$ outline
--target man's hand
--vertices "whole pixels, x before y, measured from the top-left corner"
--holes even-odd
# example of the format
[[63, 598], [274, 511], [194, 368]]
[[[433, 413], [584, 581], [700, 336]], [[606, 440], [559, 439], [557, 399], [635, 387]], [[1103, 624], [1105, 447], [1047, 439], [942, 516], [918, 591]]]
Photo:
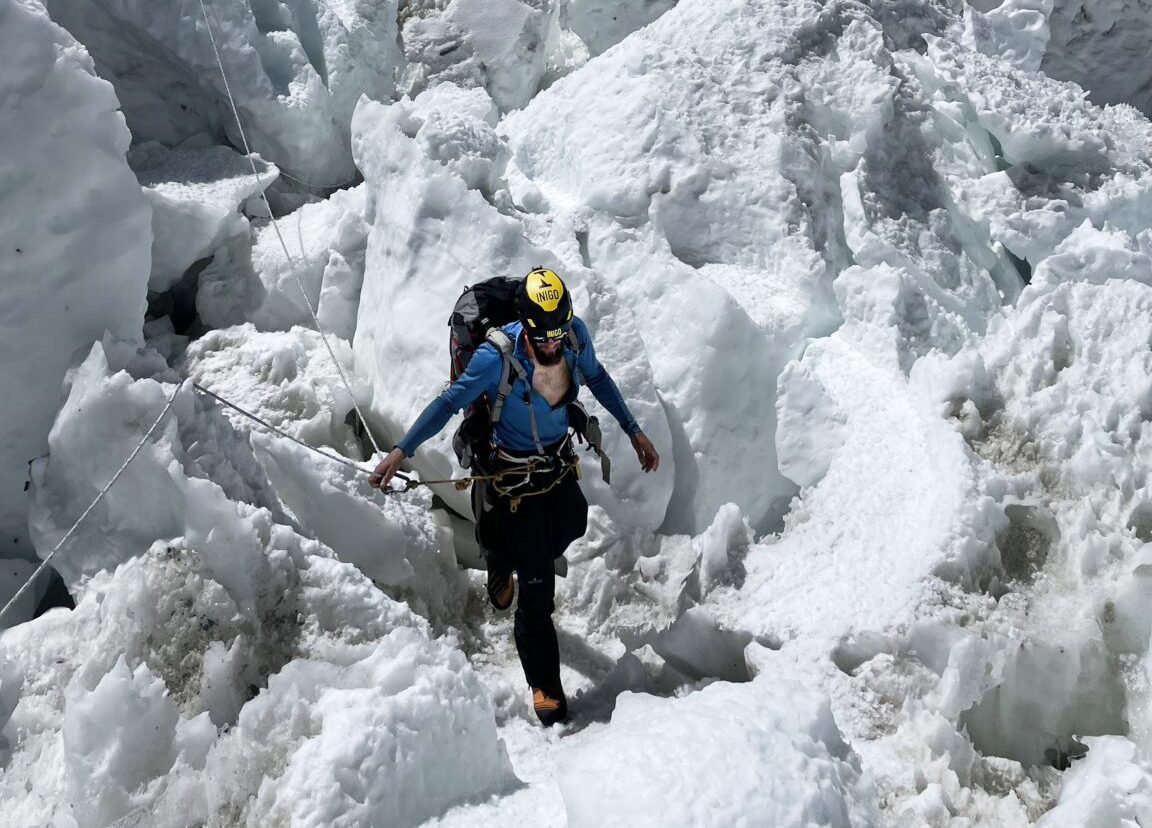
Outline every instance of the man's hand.
[[384, 488], [395, 474], [405, 457], [403, 450], [397, 447], [392, 449], [376, 467], [368, 479], [369, 484], [376, 488]]
[[657, 470], [659, 465], [659, 455], [650, 441], [643, 432], [638, 432], [630, 436], [632, 445], [636, 452], [639, 461], [642, 468], [645, 472], [649, 472]]

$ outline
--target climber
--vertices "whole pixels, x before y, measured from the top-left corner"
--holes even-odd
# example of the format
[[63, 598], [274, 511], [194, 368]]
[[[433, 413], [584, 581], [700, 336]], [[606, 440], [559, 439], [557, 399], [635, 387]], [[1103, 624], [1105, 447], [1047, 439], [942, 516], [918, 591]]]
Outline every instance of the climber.
[[656, 471], [660, 457], [630, 412], [614, 381], [597, 359], [585, 322], [573, 314], [570, 293], [555, 271], [537, 267], [522, 280], [513, 280], [516, 320], [493, 330], [469, 358], [463, 371], [420, 415], [368, 478], [372, 486], [385, 487], [406, 457], [411, 457], [419, 445], [440, 431], [454, 414], [484, 395], [494, 409], [476, 467], [485, 471], [507, 471], [507, 476], [473, 488], [473, 506], [477, 519], [477, 536], [487, 562], [487, 594], [494, 609], [507, 610], [512, 604], [518, 580], [520, 591], [514, 622], [515, 643], [538, 717], [546, 727], [567, 718], [567, 703], [560, 680], [558, 641], [553, 623], [555, 560], [586, 531], [587, 503], [578, 485], [569, 427], [580, 384], [586, 384], [628, 435], [644, 472]]

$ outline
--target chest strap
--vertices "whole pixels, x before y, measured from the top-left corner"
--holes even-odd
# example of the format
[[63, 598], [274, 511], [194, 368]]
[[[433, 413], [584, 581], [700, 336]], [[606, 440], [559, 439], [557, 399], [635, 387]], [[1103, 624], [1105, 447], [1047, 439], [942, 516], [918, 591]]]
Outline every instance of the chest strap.
[[488, 332], [486, 339], [497, 347], [502, 357], [501, 375], [496, 397], [491, 407], [490, 420], [493, 428], [500, 420], [504, 403], [514, 381], [512, 374], [525, 380], [526, 389], [523, 400], [528, 409], [531, 430], [534, 444], [538, 452], [545, 453], [540, 438], [534, 408], [531, 401], [531, 387], [524, 368], [514, 356], [514, 342], [502, 329], [494, 328]]

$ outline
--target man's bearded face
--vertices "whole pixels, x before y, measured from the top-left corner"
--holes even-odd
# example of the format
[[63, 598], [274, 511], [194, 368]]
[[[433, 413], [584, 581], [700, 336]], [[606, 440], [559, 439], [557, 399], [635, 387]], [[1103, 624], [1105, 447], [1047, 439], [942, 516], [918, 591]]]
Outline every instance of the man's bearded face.
[[533, 349], [537, 363], [542, 366], [549, 367], [558, 364], [562, 358], [563, 354], [562, 341], [554, 341], [536, 344], [534, 344]]

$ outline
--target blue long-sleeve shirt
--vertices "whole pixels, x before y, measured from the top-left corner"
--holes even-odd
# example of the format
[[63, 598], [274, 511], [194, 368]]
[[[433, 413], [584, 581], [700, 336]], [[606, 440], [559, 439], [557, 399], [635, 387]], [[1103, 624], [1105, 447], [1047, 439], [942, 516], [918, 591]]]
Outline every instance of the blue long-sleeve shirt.
[[[511, 387], [505, 399], [500, 420], [493, 429], [496, 445], [512, 450], [531, 450], [536, 448], [529, 413], [529, 404], [534, 412], [540, 442], [545, 445], [558, 441], [566, 434], [568, 427], [567, 405], [575, 400], [581, 383], [586, 384], [596, 398], [613, 416], [629, 436], [641, 431], [609, 373], [598, 361], [586, 326], [579, 317], [573, 317], [572, 327], [580, 347], [577, 353], [566, 338], [562, 347], [571, 377], [570, 389], [554, 407], [531, 386], [534, 367], [521, 336], [522, 324], [516, 321], [502, 327], [515, 344], [513, 356], [525, 370], [523, 376], [510, 373]], [[502, 372], [502, 355], [495, 345], [485, 342], [475, 352], [462, 375], [426, 407], [401, 440], [394, 444], [411, 457], [419, 445], [440, 431], [454, 414], [486, 392], [495, 400]]]

